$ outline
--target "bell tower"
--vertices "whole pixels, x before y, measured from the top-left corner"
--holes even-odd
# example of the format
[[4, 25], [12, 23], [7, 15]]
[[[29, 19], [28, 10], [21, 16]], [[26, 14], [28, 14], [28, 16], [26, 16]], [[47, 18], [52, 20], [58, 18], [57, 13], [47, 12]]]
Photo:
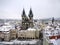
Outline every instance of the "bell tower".
[[33, 27], [33, 15], [31, 7], [30, 9], [28, 17], [29, 15], [29, 23], [30, 27]]
[[25, 21], [27, 17], [26, 18], [25, 10], [23, 8], [22, 17], [22, 30], [25, 30], [26, 28], [26, 21]]
[[25, 11], [23, 8], [22, 17], [22, 22], [24, 22], [26, 16]]

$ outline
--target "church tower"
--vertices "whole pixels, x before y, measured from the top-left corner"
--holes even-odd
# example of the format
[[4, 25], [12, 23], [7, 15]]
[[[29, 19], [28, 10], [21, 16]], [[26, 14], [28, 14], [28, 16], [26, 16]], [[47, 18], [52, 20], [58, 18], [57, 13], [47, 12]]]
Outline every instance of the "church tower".
[[22, 22], [24, 22], [26, 16], [25, 11], [23, 8], [22, 17]]
[[26, 23], [27, 17], [25, 13], [25, 10], [23, 8], [22, 17], [22, 30], [24, 30], [28, 27], [26, 27]]
[[30, 7], [29, 16], [29, 24], [30, 26], [28, 27], [33, 27], [33, 16], [32, 9]]
[[23, 8], [22, 17], [22, 29], [24, 30], [26, 28], [25, 23], [26, 13], [25, 15], [25, 10]]
[[25, 11], [23, 8], [22, 17], [22, 24], [21, 28], [22, 30], [26, 30], [31, 27], [33, 27], [33, 14], [31, 9], [30, 8], [29, 15], [28, 14], [29, 18], [26, 16]]

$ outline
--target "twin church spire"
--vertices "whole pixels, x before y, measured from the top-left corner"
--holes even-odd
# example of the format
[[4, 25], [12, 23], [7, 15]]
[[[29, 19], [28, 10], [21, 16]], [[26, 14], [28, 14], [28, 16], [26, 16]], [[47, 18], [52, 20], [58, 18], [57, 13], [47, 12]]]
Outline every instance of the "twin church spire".
[[[29, 28], [29, 27], [33, 27], [33, 15], [31, 7], [27, 18], [27, 15], [26, 17], [25, 11], [23, 8], [22, 17], [22, 29], [25, 30]], [[28, 19], [28, 17], [29, 17], [29, 18]]]
[[[28, 15], [29, 17], [33, 17], [32, 9], [30, 8], [29, 14]], [[24, 8], [23, 9], [22, 16], [26, 16]]]

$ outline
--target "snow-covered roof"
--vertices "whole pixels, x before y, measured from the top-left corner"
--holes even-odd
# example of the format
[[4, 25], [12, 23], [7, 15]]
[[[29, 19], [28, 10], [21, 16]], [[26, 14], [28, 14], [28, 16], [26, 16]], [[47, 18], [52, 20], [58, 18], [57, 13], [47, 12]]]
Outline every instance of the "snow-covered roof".
[[55, 45], [60, 45], [60, 39], [56, 40], [54, 39], [52, 39], [49, 41]]
[[5, 22], [4, 24], [6, 25], [10, 25], [9, 22]]
[[34, 28], [29, 28], [26, 30], [31, 31], [36, 31], [36, 29]]
[[44, 29], [53, 28], [50, 26], [48, 26]]
[[0, 26], [0, 31], [8, 31], [13, 28], [10, 26], [2, 26], [1, 28]]
[[1, 26], [0, 31], [9, 31], [11, 29], [3, 28]]

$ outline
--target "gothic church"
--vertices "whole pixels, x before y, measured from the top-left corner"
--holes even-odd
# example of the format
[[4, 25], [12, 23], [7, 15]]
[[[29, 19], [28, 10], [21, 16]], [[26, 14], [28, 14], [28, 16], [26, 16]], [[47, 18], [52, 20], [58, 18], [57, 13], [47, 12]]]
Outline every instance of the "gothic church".
[[31, 27], [32, 29], [33, 25], [33, 14], [31, 8], [30, 9], [28, 16], [29, 17], [26, 16], [25, 11], [23, 8], [22, 17], [22, 30], [25, 30]]

